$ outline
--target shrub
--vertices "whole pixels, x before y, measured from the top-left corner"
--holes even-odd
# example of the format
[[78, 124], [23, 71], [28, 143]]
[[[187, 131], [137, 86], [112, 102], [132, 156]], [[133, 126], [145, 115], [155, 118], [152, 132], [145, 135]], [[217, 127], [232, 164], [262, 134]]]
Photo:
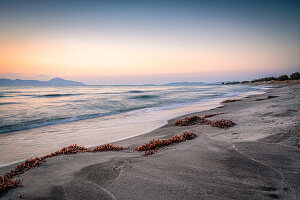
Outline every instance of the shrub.
[[288, 80], [290, 78], [286, 75], [282, 75], [278, 77], [278, 80], [281, 81]]
[[264, 77], [266, 78], [255, 79], [250, 82], [254, 83], [253, 82], [268, 81], [277, 80], [277, 78], [273, 77]]
[[292, 74], [291, 73], [290, 78], [291, 80], [295, 80], [300, 79], [300, 73], [298, 72], [296, 72]]

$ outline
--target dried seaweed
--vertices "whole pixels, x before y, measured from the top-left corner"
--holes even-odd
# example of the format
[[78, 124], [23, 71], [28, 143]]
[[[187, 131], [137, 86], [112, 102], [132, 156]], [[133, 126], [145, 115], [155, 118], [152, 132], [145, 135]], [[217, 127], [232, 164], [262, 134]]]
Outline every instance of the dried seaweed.
[[175, 123], [176, 126], [188, 126], [198, 124], [200, 120], [201, 120], [203, 119], [199, 116], [195, 115], [194, 116], [188, 117], [186, 117], [182, 119], [177, 120]]
[[159, 140], [153, 140], [143, 145], [136, 148], [137, 151], [146, 151], [145, 155], [147, 154], [151, 155], [152, 154], [156, 152], [150, 151], [148, 150], [156, 150], [161, 147], [164, 146], [170, 145], [170, 144], [182, 142], [186, 140], [190, 140], [195, 138], [197, 135], [191, 132], [188, 132], [188, 131], [180, 135], [173, 136], [171, 139], [163, 140], [157, 139]]
[[233, 102], [240, 101], [240, 99], [227, 99], [227, 100], [220, 102], [223, 103], [228, 103]]
[[175, 122], [175, 125], [180, 126], [188, 126], [193, 125], [197, 123], [200, 125], [210, 125], [213, 127], [218, 127], [224, 129], [228, 129], [228, 128], [236, 125], [234, 122], [228, 119], [221, 119], [213, 121], [206, 119], [217, 115], [224, 114], [226, 113], [215, 113], [213, 114], [209, 114], [202, 117], [198, 116], [187, 117], [183, 119], [180, 119]]
[[228, 129], [228, 128], [236, 125], [234, 122], [228, 119], [221, 119], [214, 121], [210, 121], [210, 123], [209, 124], [213, 127], [218, 127], [224, 129]]
[[255, 101], [260, 101], [267, 100], [279, 97], [280, 96], [270, 96], [272, 95], [269, 96], [265, 98], [258, 99], [252, 100]]
[[0, 177], [0, 194], [10, 189], [15, 188], [19, 186], [21, 186], [19, 181], [16, 179], [14, 177], [27, 171], [35, 167], [37, 167], [44, 162], [46, 162], [46, 159], [55, 156], [59, 155], [72, 154], [76, 154], [80, 152], [91, 152], [112, 151], [117, 151], [127, 149], [127, 147], [113, 146], [115, 145], [106, 144], [95, 148], [90, 150], [82, 146], [79, 146], [76, 144], [65, 147], [64, 147], [60, 150], [42, 157], [37, 157], [35, 158], [31, 157], [28, 161], [28, 159], [24, 162], [16, 166], [14, 170], [12, 170], [8, 173], [5, 174], [4, 177]]
[[31, 157], [28, 161], [28, 159], [23, 163], [20, 164], [16, 166], [14, 170], [12, 170], [8, 173], [5, 174], [4, 177], [1, 177], [0, 175], [0, 193], [1, 193], [7, 190], [20, 186], [20, 182], [16, 179], [14, 177], [20, 174], [23, 174], [25, 171], [40, 165], [43, 161], [44, 163], [46, 159], [37, 157], [35, 158]]
[[108, 144], [104, 145], [103, 145], [95, 148], [89, 151], [90, 152], [96, 152], [111, 151], [118, 151], [128, 149], [128, 147], [124, 147], [116, 146]]
[[156, 150], [147, 150], [144, 155], [147, 156], [154, 154], [158, 151]]
[[217, 115], [226, 114], [224, 113], [215, 113], [213, 114], [209, 114], [202, 117], [200, 116], [195, 115], [190, 117], [186, 117], [182, 119], [178, 119], [175, 123], [176, 126], [189, 126], [201, 123], [202, 124], [206, 122], [206, 120], [204, 119], [209, 118]]

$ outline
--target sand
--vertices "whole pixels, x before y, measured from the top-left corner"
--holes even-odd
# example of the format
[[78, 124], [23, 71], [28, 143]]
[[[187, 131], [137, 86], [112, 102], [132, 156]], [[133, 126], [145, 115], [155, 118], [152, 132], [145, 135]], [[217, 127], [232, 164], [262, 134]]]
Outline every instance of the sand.
[[[18, 199], [20, 195], [24, 195], [25, 199], [214, 199], [300, 199], [300, 148], [296, 147], [300, 140], [300, 103], [300, 84], [269, 89], [265, 94], [252, 96], [232, 103], [226, 103], [224, 107], [194, 114], [201, 116], [214, 113], [225, 112], [225, 114], [212, 117], [211, 120], [224, 118], [233, 120], [237, 125], [226, 130], [206, 125], [197, 125], [182, 127], [175, 126], [174, 122], [178, 119], [171, 119], [168, 124], [158, 129], [146, 134], [115, 143], [124, 146], [130, 146], [129, 150], [117, 152], [80, 153], [75, 155], [67, 155], [54, 157], [49, 159], [39, 167], [33, 169], [18, 177], [22, 182], [24, 186], [9, 191], [2, 195], [0, 199]], [[199, 136], [195, 139], [161, 148], [155, 155], [145, 156], [141, 152], [131, 151], [136, 147], [153, 139], [168, 139], [187, 130], [191, 131]], [[259, 101], [253, 101], [259, 98], [264, 98], [270, 95], [275, 95], [280, 97]], [[8, 166], [0, 169], [1, 174], [9, 170], [14, 166]]]

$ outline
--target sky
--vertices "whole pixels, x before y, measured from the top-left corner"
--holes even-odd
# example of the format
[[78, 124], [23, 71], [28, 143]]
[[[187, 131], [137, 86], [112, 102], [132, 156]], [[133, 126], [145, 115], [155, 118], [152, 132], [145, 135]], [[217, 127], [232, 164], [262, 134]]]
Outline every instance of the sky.
[[285, 74], [290, 74], [300, 69], [300, 1], [277, 0], [243, 1], [226, 0], [170, 1], [116, 1], [112, 0], [92, 1], [74, 1], [66, 0], [32, 1], [0, 0], [0, 78], [13, 78], [47, 80], [54, 77], [59, 77], [83, 82], [89, 84], [135, 84], [164, 83], [176, 81], [199, 81], [210, 82], [232, 80], [251, 80], [255, 78]]

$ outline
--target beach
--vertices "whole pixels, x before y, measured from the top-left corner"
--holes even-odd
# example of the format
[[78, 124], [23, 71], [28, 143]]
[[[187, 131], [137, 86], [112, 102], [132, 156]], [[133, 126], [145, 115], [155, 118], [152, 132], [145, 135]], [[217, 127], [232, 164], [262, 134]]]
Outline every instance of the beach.
[[[215, 199], [300, 199], [300, 150], [297, 146], [300, 142], [300, 128], [299, 124], [300, 114], [300, 84], [285, 86], [278, 86], [268, 90], [263, 94], [249, 96], [238, 101], [223, 104], [224, 106], [171, 119], [167, 124], [148, 133], [113, 143], [113, 144], [130, 148], [128, 150], [90, 153], [80, 153], [72, 155], [60, 155], [48, 159], [38, 167], [32, 169], [17, 177], [21, 180], [23, 187], [17, 187], [2, 194], [1, 199], [19, 199], [23, 194], [25, 199]], [[134, 151], [136, 147], [154, 139], [168, 139], [189, 130], [198, 136], [194, 139], [167, 146], [149, 156], [144, 156], [143, 152]], [[202, 116], [214, 113], [225, 113], [209, 118], [212, 120], [223, 119], [231, 119], [236, 125], [227, 129], [222, 129], [207, 125], [175, 126], [175, 122], [179, 119], [189, 116], [197, 115]], [[0, 168], [0, 175], [11, 170], [16, 164]], [[267, 98], [271, 95], [275, 98]]]
[[263, 93], [264, 86], [217, 85], [205, 85], [203, 86], [84, 86], [63, 86], [59, 87], [51, 86], [34, 87], [36, 86], [0, 87], [0, 129], [0, 167], [32, 157], [47, 155], [69, 145], [76, 144], [87, 147], [91, 147], [118, 141], [149, 132], [166, 124], [171, 119], [189, 113], [198, 112], [214, 108], [220, 105], [220, 102], [228, 98], [243, 97], [252, 94]]

